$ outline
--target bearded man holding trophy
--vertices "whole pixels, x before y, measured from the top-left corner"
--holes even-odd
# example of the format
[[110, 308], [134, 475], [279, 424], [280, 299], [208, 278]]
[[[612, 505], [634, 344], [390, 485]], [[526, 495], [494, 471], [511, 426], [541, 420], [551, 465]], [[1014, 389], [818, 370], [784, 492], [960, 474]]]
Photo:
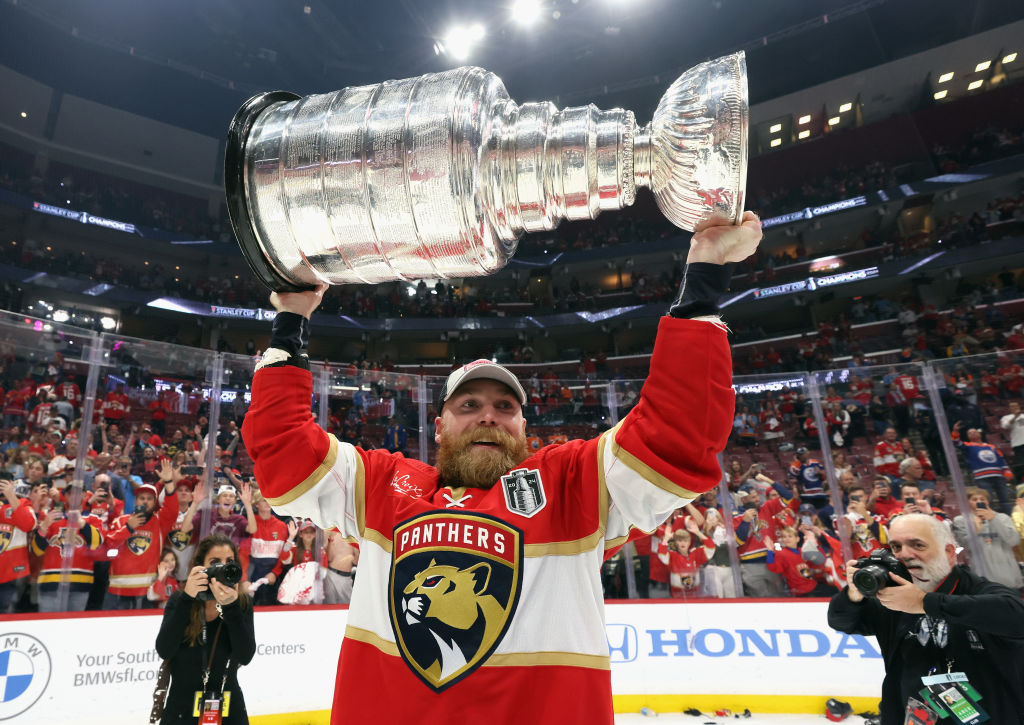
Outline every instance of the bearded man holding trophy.
[[[728, 440], [734, 408], [729, 345], [717, 302], [729, 287], [730, 265], [753, 254], [762, 235], [759, 219], [743, 209], [748, 115], [745, 58], [737, 54], [698, 65], [678, 78], [662, 98], [650, 124], [639, 128], [631, 111], [512, 102], [498, 77], [479, 68], [466, 68], [302, 98], [283, 92], [265, 93], [246, 102], [231, 124], [225, 161], [228, 203], [236, 236], [254, 272], [270, 289], [277, 313], [270, 346], [257, 366], [243, 436], [264, 495], [278, 513], [305, 518], [361, 544], [360, 562], [339, 663], [332, 722], [613, 723], [612, 692], [600, 573], [604, 558], [719, 482], [718, 455]], [[312, 379], [305, 350], [311, 316], [329, 285], [487, 275], [507, 264], [521, 235], [631, 205], [640, 186], [650, 187], [662, 212], [677, 226], [693, 232], [680, 293], [660, 322], [647, 380], [635, 408], [601, 437], [528, 450], [523, 387], [509, 370], [483, 359], [451, 372], [436, 404], [437, 467], [384, 451], [358, 449], [321, 430], [310, 414]]]

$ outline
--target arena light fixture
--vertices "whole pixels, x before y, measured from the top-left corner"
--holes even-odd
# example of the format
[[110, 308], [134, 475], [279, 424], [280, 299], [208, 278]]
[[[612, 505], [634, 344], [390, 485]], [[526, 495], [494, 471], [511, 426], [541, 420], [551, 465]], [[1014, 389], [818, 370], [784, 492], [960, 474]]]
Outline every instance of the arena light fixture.
[[980, 80], [973, 81], [967, 86], [969, 91], [978, 89], [983, 85], [984, 81], [979, 79]]
[[771, 140], [770, 145], [773, 148], [781, 145], [782, 142], [780, 138], [775, 138]]
[[20, 117], [23, 118], [23, 119], [28, 117], [28, 116], [27, 112], [22, 111], [20, 114]]
[[480, 23], [474, 23], [468, 26], [460, 25], [454, 26], [445, 34], [442, 43], [437, 50], [446, 52], [454, 59], [460, 61], [467, 60], [474, 47], [485, 37], [485, 27]]
[[944, 83], [950, 81], [954, 76], [954, 72], [946, 72], [948, 73], [941, 74], [939, 78], [938, 83]]
[[537, 0], [515, 0], [510, 9], [510, 17], [517, 23], [525, 27], [533, 24], [539, 20], [541, 16], [541, 3]]
[[852, 103], [848, 102], [840, 105], [839, 109], [839, 113], [849, 112], [852, 108]]
[[70, 318], [69, 314], [66, 310], [58, 309], [53, 312], [52, 317], [53, 321], [60, 323], [67, 322]]
[[991, 65], [991, 61], [984, 61], [977, 64], [975, 68], [975, 72], [981, 72], [987, 70]]
[[1013, 52], [1004, 56], [1001, 61], [1003, 65], [1011, 63], [1015, 61], [1017, 57], [1017, 53]]
[[802, 125], [810, 122], [812, 116], [808, 115], [802, 115], [798, 120], [798, 125]]
[[828, 124], [829, 126], [833, 126], [837, 125], [840, 121], [840, 117], [836, 116], [828, 119]]
[[105, 330], [112, 330], [116, 327], [117, 323], [115, 319], [109, 316], [101, 317], [99, 321], [101, 326]]
[[937, 92], [932, 95], [935, 100], [941, 100], [947, 96], [947, 90], [943, 90]]
[[774, 124], [770, 126], [769, 133], [773, 134], [781, 131], [782, 129], [782, 125], [783, 124], [779, 123], [778, 124]]
[[798, 137], [799, 139], [803, 139], [808, 138], [810, 134], [810, 130], [803, 130], [798, 133]]

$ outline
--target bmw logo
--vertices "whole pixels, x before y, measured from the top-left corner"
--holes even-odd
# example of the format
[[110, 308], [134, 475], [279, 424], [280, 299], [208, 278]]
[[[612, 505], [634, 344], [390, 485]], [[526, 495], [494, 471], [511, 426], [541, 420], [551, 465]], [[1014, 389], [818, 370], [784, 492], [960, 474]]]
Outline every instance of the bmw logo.
[[16, 717], [30, 708], [38, 701], [49, 683], [51, 672], [51, 659], [48, 651], [41, 641], [30, 635], [22, 633], [2, 633], [0, 637], [0, 721]]

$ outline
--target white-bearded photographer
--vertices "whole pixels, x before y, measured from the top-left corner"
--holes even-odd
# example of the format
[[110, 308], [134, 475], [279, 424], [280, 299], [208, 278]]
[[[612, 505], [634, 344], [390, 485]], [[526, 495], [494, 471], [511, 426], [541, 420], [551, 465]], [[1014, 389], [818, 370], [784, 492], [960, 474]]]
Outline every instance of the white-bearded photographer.
[[[889, 536], [891, 551], [898, 563], [880, 566], [864, 581], [867, 570], [856, 561], [846, 562], [848, 586], [830, 600], [828, 619], [830, 627], [846, 633], [877, 636], [886, 667], [880, 707], [882, 725], [903, 725], [910, 698], [922, 700], [921, 689], [929, 688], [941, 698], [954, 685], [963, 691], [967, 683], [981, 695], [980, 704], [994, 724], [1024, 723], [1024, 603], [1015, 591], [980, 577], [956, 564], [956, 545], [949, 527], [934, 517], [922, 514], [906, 514], [893, 519]], [[862, 589], [877, 590], [867, 597]], [[902, 577], [893, 572], [905, 566]], [[951, 681], [936, 685], [936, 678]]]

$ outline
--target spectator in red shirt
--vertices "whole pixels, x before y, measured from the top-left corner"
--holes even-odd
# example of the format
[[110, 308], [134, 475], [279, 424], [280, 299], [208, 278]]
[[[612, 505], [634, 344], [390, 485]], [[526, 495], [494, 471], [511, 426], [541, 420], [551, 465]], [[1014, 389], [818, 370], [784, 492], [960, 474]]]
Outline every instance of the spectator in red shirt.
[[[310, 519], [304, 519], [297, 523], [293, 521], [288, 524], [289, 536], [275, 567], [266, 577], [269, 584], [275, 584], [286, 572], [286, 567], [290, 570], [293, 566], [315, 560], [316, 527]], [[296, 533], [298, 541], [295, 543]]]
[[[295, 537], [289, 537], [288, 525], [273, 515], [270, 504], [260, 493], [254, 493], [251, 505], [255, 508], [257, 528], [250, 539], [250, 552], [249, 581], [254, 582], [266, 577], [275, 569], [286, 544]], [[267, 605], [276, 603], [276, 586], [267, 579], [267, 583], [254, 593], [255, 604]]]
[[[658, 559], [668, 567], [670, 576], [670, 597], [679, 598], [694, 595], [698, 590], [701, 583], [700, 570], [714, 554], [716, 544], [702, 532], [693, 519], [686, 519], [685, 529], [677, 529], [667, 526], [658, 550]], [[702, 546], [692, 548], [691, 545], [696, 537]]]
[[103, 416], [107, 424], [119, 424], [124, 421], [131, 409], [131, 401], [124, 391], [124, 383], [117, 383], [114, 391], [109, 392], [105, 397], [103, 402], [102, 411]]
[[177, 556], [172, 549], [164, 549], [157, 570], [157, 576], [147, 593], [147, 600], [154, 603], [157, 608], [164, 609], [170, 596], [181, 587], [175, 577], [175, 573], [179, 565]]
[[904, 455], [903, 449], [898, 439], [896, 429], [892, 427], [887, 427], [884, 433], [884, 439], [875, 444], [873, 459], [875, 470], [877, 474], [894, 478], [899, 476], [899, 464]]
[[877, 476], [874, 481], [874, 486], [867, 504], [868, 508], [872, 513], [882, 517], [887, 520], [893, 511], [897, 510], [901, 506], [901, 502], [892, 496], [892, 485], [889, 478], [885, 476]]
[[3, 545], [0, 549], [0, 614], [6, 614], [12, 605], [19, 587], [19, 581], [29, 576], [28, 547], [28, 537], [37, 524], [36, 514], [32, 506], [31, 498], [20, 498], [15, 490], [15, 484], [9, 480], [0, 480], [0, 535]]
[[785, 527], [779, 531], [779, 540], [768, 552], [768, 570], [783, 575], [791, 596], [798, 597], [830, 597], [835, 593], [835, 589], [816, 577], [815, 567], [805, 560], [801, 547], [799, 533], [794, 527]]

